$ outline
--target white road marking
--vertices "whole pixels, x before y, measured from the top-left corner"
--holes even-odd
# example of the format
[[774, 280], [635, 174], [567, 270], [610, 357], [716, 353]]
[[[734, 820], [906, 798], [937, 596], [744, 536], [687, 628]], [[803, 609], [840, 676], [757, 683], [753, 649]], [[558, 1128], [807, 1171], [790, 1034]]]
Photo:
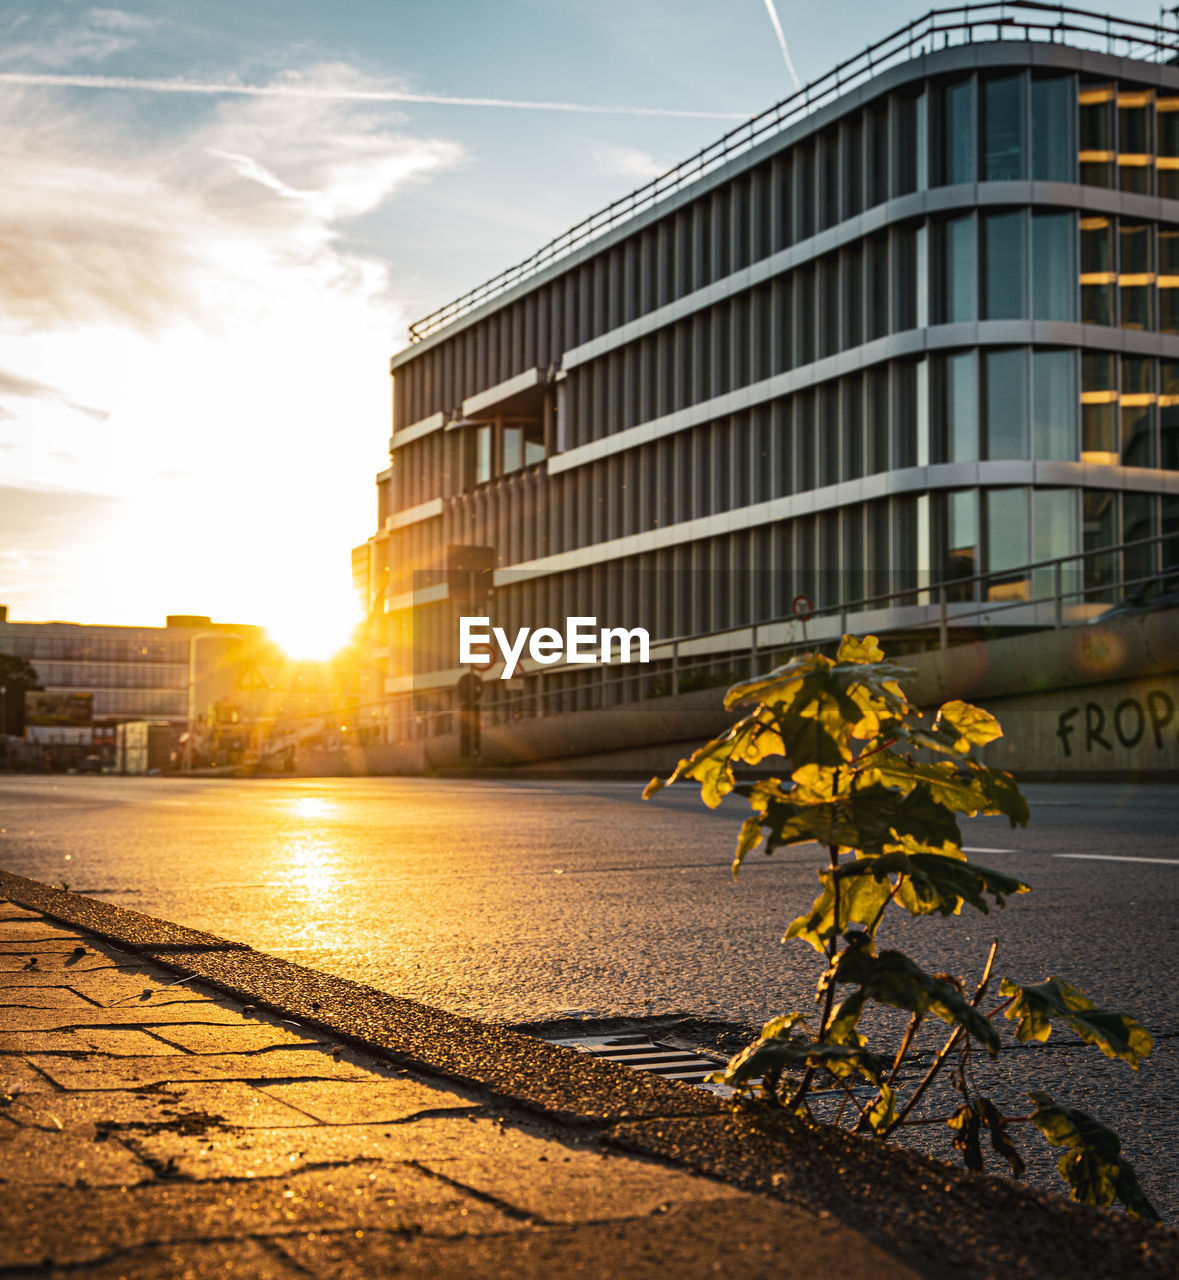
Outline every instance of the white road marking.
[[1087, 854], [1054, 854], [1054, 858], [1061, 858], [1087, 860], [1099, 860], [1119, 862], [1140, 863], [1179, 866], [1179, 859], [1156, 858], [1132, 856]]
[[1004, 854], [1017, 853], [1017, 850], [1006, 848], [970, 847], [966, 846], [962, 846], [963, 853]]

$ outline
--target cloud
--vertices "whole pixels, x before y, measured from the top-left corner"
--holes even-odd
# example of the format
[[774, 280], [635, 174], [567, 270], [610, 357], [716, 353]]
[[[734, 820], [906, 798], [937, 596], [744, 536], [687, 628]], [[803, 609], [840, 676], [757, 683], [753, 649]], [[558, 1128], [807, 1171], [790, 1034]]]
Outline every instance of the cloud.
[[[31, 331], [96, 322], [117, 322], [148, 332], [181, 314], [217, 323], [234, 283], [244, 304], [255, 294], [260, 265], [287, 264], [317, 271], [324, 287], [358, 285], [380, 294], [389, 284], [383, 268], [339, 249], [339, 220], [369, 212], [409, 181], [458, 162], [462, 151], [449, 140], [407, 137], [351, 103], [286, 98], [233, 100], [181, 138], [146, 146], [40, 94], [0, 91], [0, 321]], [[322, 71], [324, 81], [340, 82], [345, 72], [337, 68]]]
[[35, 31], [30, 31], [27, 15], [15, 15], [9, 18], [1, 33], [7, 38], [0, 40], [0, 65], [14, 67], [65, 68], [88, 62], [99, 62], [136, 46], [140, 35], [157, 25], [154, 19], [112, 8], [92, 8], [81, 11], [68, 5], [61, 13], [48, 15], [39, 14], [40, 21]]
[[636, 182], [646, 182], [667, 172], [671, 166], [639, 148], [614, 144], [596, 143], [591, 148], [591, 156], [600, 171], [609, 174], [617, 174]]
[[83, 543], [88, 529], [93, 529], [111, 514], [116, 505], [112, 499], [91, 493], [40, 487], [0, 485], [0, 602], [10, 606], [10, 613], [20, 612], [30, 617], [40, 612], [36, 604], [37, 596], [56, 593], [67, 595], [75, 572], [73, 561], [78, 547]]
[[[58, 403], [95, 421], [104, 422], [111, 416], [106, 410], [75, 403], [57, 389], [32, 379], [0, 369], [0, 395], [6, 395], [19, 399], [32, 399]], [[0, 420], [14, 419], [18, 416], [0, 405]]]
[[[683, 119], [745, 120], [753, 113], [576, 102], [463, 96], [423, 92], [400, 88], [312, 84], [290, 77], [265, 86], [231, 81], [202, 81], [79, 74], [13, 71], [0, 73], [0, 82], [16, 86], [53, 87], [167, 94], [296, 98], [323, 101], [414, 104], [535, 111], [577, 114], [612, 115]], [[18, 59], [10, 57], [4, 60], [12, 64]]]
[[[392, 268], [363, 242], [363, 219], [417, 182], [464, 161], [462, 149], [446, 138], [413, 136], [387, 106], [300, 96], [233, 97], [160, 125], [135, 128], [136, 113], [105, 118], [84, 113], [55, 92], [0, 89], [0, 326], [8, 390], [0, 396], [20, 420], [3, 422], [5, 480], [40, 496], [9, 499], [0, 536], [0, 598], [19, 598], [26, 613], [123, 622], [156, 614], [164, 587], [195, 610], [263, 622], [305, 617], [310, 599], [319, 613], [348, 621], [354, 609], [347, 550], [372, 532], [372, 476], [387, 461], [388, 357], [405, 321]], [[302, 84], [364, 84], [347, 68], [333, 66], [294, 77]], [[102, 433], [76, 416], [94, 404], [111, 415]], [[107, 505], [45, 495], [104, 493]], [[4, 530], [28, 527], [18, 540], [5, 540]]]

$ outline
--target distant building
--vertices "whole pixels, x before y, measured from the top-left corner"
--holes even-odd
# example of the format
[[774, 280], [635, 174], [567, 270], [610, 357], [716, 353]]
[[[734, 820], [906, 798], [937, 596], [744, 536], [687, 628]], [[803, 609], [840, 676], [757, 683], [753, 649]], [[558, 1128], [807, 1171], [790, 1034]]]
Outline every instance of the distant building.
[[[448, 547], [494, 548], [497, 617], [508, 630], [578, 613], [649, 628], [653, 637], [714, 635], [788, 614], [796, 591], [822, 607], [946, 578], [993, 575], [963, 591], [1016, 600], [1030, 589], [1017, 566], [1179, 528], [1179, 78], [1175, 30], [1016, 2], [1002, 8], [947, 10], [920, 20], [548, 245], [532, 258], [411, 326], [409, 346], [394, 357], [391, 465], [378, 476], [378, 531], [352, 558], [387, 670], [386, 695], [453, 683], [458, 673], [447, 649], [457, 605], [448, 596]], [[1143, 573], [1163, 566], [1150, 546], [1133, 567]]]
[[[8, 620], [6, 609], [0, 616], [0, 653], [26, 658], [34, 667], [46, 696], [31, 695], [26, 731], [28, 737], [54, 745], [91, 745], [113, 751], [116, 725], [123, 722], [144, 720], [165, 721], [181, 729], [189, 720], [190, 659], [194, 638], [237, 633], [243, 628], [222, 626], [203, 616], [183, 615], [168, 618], [165, 627], [140, 627]], [[90, 713], [88, 722], [82, 725], [79, 711], [88, 696]], [[260, 635], [261, 628], [245, 628]]]

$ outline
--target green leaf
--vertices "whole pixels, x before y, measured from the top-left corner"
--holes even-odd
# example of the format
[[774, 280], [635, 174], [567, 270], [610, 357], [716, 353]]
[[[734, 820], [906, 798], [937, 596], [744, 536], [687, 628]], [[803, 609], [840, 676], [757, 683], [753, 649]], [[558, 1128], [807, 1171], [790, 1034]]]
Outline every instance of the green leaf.
[[1022, 1043], [1029, 1040], [1046, 1041], [1050, 1036], [1052, 1019], [1060, 1019], [1085, 1041], [1098, 1047], [1108, 1058], [1121, 1058], [1137, 1070], [1141, 1059], [1148, 1057], [1153, 1050], [1153, 1040], [1149, 1032], [1128, 1015], [1100, 1009], [1081, 991], [1062, 979], [1051, 976], [1044, 983], [1024, 986], [1004, 978], [999, 989], [1003, 996], [1016, 998], [1004, 1015], [1011, 1020], [1019, 1019], [1015, 1037]]
[[996, 718], [987, 711], [962, 701], [950, 701], [941, 706], [934, 724], [934, 731], [955, 737], [954, 750], [965, 755], [972, 746], [983, 745], [1002, 737], [1002, 731]]
[[1016, 879], [966, 861], [960, 856], [895, 850], [881, 856], [844, 863], [835, 874], [840, 880], [869, 875], [881, 879], [895, 875], [908, 877], [897, 895], [897, 901], [913, 916], [936, 913], [946, 916], [959, 913], [964, 902], [985, 913], [990, 913], [985, 895], [990, 894], [997, 906], [1003, 906], [1008, 896], [1029, 891], [1027, 885]]
[[976, 1103], [982, 1123], [989, 1130], [992, 1146], [996, 1153], [1007, 1161], [1014, 1177], [1021, 1178], [1025, 1171], [1025, 1163], [1010, 1138], [1006, 1118], [989, 1098], [977, 1098]]
[[987, 1019], [965, 1000], [960, 991], [951, 983], [927, 973], [902, 953], [890, 949], [873, 956], [866, 947], [849, 947], [840, 953], [826, 979], [840, 984], [853, 983], [860, 986], [866, 998], [914, 1013], [933, 1013], [948, 1024], [960, 1024], [993, 1055], [999, 1051], [999, 1037]]
[[870, 928], [886, 902], [891, 890], [888, 882], [867, 877], [852, 879], [840, 885], [838, 919], [836, 915], [833, 872], [830, 867], [818, 872], [824, 888], [808, 913], [793, 920], [789, 925], [782, 941], [798, 938], [810, 944], [820, 953], [824, 953], [831, 939], [843, 934], [854, 923]]
[[755, 704], [768, 704], [784, 707], [788, 705], [802, 688], [806, 677], [818, 673], [824, 673], [834, 665], [831, 659], [816, 653], [797, 658], [775, 669], [767, 675], [739, 683], [728, 690], [725, 696], [724, 703], [726, 710], [737, 706]]
[[859, 774], [866, 784], [878, 784], [907, 793], [920, 784], [927, 785], [933, 800], [951, 810], [968, 816], [1002, 814], [1008, 817], [1012, 825], [1027, 825], [1030, 815], [1026, 801], [1010, 775], [997, 770], [991, 770], [971, 760], [921, 763], [909, 760], [891, 751], [885, 750], [877, 753]]
[[1072, 1198], [1077, 1201], [1103, 1207], [1118, 1199], [1132, 1216], [1159, 1222], [1159, 1215], [1143, 1191], [1132, 1166], [1120, 1158], [1121, 1144], [1115, 1133], [1086, 1113], [1059, 1105], [1043, 1092], [1032, 1092], [1027, 1095], [1038, 1106], [1031, 1118], [1051, 1145], [1066, 1148], [1056, 1166], [1070, 1187]]
[[947, 1125], [955, 1131], [954, 1147], [963, 1153], [964, 1163], [967, 1168], [981, 1173], [984, 1168], [980, 1140], [980, 1116], [969, 1103], [965, 1103], [946, 1120]]
[[1021, 1177], [1025, 1169], [1024, 1162], [1010, 1139], [1006, 1119], [990, 1099], [979, 1097], [963, 1104], [946, 1122], [956, 1133], [953, 1146], [963, 1153], [966, 1167], [981, 1172], [984, 1168], [981, 1145], [981, 1131], [988, 1130], [992, 1146], [996, 1153], [1007, 1161], [1015, 1177]]
[[712, 1075], [711, 1080], [741, 1089], [769, 1074], [785, 1070], [823, 1069], [839, 1078], [858, 1074], [877, 1084], [885, 1068], [884, 1061], [858, 1046], [833, 1044], [798, 1036], [789, 1038], [758, 1039], [734, 1056], [723, 1070]]
[[866, 1120], [876, 1134], [884, 1135], [894, 1123], [897, 1117], [895, 1102], [897, 1097], [892, 1087], [886, 1083], [881, 1083], [879, 1093], [866, 1114]]

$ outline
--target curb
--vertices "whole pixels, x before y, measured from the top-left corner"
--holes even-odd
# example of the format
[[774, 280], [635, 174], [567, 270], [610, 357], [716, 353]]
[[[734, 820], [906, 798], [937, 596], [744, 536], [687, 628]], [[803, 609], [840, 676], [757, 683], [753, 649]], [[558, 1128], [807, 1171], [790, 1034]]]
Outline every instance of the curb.
[[779, 1112], [733, 1110], [705, 1092], [297, 965], [226, 940], [0, 870], [0, 897], [91, 933], [159, 965], [425, 1074], [484, 1090], [498, 1101], [597, 1136], [603, 1146], [677, 1165], [853, 1227], [928, 1277], [1138, 1276], [1168, 1280], [1179, 1273], [1179, 1232], [1079, 1205], [1011, 1181], [979, 1174], [831, 1129], [815, 1129]]

